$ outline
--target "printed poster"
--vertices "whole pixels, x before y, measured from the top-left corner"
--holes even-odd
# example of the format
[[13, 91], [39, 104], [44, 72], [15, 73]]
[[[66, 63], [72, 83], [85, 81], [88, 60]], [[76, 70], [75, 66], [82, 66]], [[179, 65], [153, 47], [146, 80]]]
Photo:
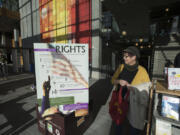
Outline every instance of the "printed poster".
[[72, 44], [50, 43], [34, 43], [35, 66], [36, 78], [37, 96], [37, 100], [39, 107], [39, 111], [42, 117], [52, 114], [60, 112], [67, 114], [74, 111], [76, 116], [83, 116], [88, 114], [88, 104], [89, 100], [88, 83], [88, 78], [89, 74], [88, 67], [89, 63], [88, 62], [88, 44]]

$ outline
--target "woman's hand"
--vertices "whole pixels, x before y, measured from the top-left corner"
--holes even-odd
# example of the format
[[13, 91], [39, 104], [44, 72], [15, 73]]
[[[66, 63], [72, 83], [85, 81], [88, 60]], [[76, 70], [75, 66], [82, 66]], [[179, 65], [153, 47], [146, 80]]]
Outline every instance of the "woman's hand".
[[128, 86], [130, 84], [128, 82], [124, 80], [120, 80], [119, 83], [121, 86]]
[[50, 76], [48, 76], [48, 81], [44, 81], [43, 86], [43, 96], [46, 96], [46, 93], [50, 93], [49, 92], [51, 88], [50, 81]]
[[127, 81], [123, 80], [115, 80], [115, 84], [120, 84], [122, 86], [130, 86], [130, 85]]

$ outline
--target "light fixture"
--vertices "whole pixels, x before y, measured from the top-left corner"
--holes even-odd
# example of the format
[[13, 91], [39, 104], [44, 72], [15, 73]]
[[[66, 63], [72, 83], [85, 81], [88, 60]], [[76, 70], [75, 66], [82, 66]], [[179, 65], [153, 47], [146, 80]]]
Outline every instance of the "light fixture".
[[138, 43], [134, 44], [137, 46], [138, 46]]
[[139, 47], [142, 49], [145, 47], [141, 46]]
[[109, 46], [108, 42], [107, 41], [106, 46]]
[[165, 11], [168, 12], [169, 10], [169, 8], [166, 8]]
[[151, 48], [151, 45], [148, 45], [148, 48]]
[[122, 31], [122, 35], [125, 36], [127, 35], [127, 32], [126, 31]]
[[143, 42], [143, 38], [141, 38], [140, 37], [139, 42]]

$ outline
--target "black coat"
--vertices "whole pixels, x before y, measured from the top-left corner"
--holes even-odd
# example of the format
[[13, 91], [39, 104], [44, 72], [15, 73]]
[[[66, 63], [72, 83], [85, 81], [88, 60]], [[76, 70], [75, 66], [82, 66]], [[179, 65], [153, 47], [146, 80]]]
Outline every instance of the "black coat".
[[174, 67], [179, 68], [180, 68], [180, 53], [178, 53], [175, 58], [174, 61]]

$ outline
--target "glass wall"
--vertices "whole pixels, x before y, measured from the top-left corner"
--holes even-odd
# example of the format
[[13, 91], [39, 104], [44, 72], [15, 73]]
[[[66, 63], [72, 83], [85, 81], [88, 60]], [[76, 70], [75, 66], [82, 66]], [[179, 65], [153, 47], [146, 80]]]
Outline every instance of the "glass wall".
[[[45, 42], [70, 43], [85, 43], [89, 45], [89, 49], [91, 50], [91, 40], [92, 36], [91, 23], [92, 22], [91, 17], [91, 0], [30, 0], [19, 0], [20, 21], [21, 25], [21, 36], [24, 42], [25, 41], [29, 41], [22, 45], [27, 46], [32, 41], [37, 42], [35, 38], [33, 37], [36, 37], [40, 35], [41, 39], [40, 43], [41, 42]], [[91, 52], [89, 54], [91, 57]], [[32, 39], [30, 40], [27, 39]]]
[[91, 0], [31, 0], [33, 1], [25, 0], [19, 0], [19, 6], [21, 22], [21, 35], [22, 39], [24, 39], [35, 36], [40, 34], [42, 42], [49, 42], [70, 43], [87, 43], [91, 46]]
[[0, 7], [2, 8], [3, 7], [8, 9], [12, 11], [18, 11], [18, 0], [0, 0]]

